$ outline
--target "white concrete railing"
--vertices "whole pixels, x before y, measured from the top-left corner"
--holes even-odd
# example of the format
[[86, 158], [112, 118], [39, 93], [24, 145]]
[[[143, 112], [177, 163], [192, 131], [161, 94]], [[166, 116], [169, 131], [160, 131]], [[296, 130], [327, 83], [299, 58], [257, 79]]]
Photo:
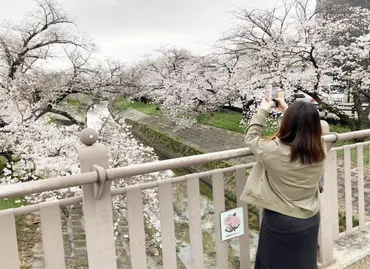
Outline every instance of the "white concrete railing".
[[[365, 211], [365, 201], [364, 178], [364, 148], [368, 148], [369, 160], [370, 158], [370, 141], [361, 143], [332, 148], [333, 153], [334, 151], [332, 162], [336, 164], [338, 163], [337, 153], [343, 151], [344, 184], [344, 190], [345, 196], [344, 205], [346, 222], [345, 225], [345, 231], [340, 232], [338, 222], [333, 222], [333, 239], [335, 240], [363, 229], [370, 224], [370, 221], [367, 221]], [[333, 218], [338, 215], [339, 204], [338, 203], [338, 181], [333, 181], [332, 188], [332, 202]], [[353, 208], [353, 187], [357, 193], [357, 208]], [[355, 213], [358, 217], [358, 225], [353, 228], [353, 216]], [[351, 151], [355, 150], [357, 156], [356, 161], [353, 161], [351, 157]], [[333, 168], [332, 173], [332, 177], [337, 178], [338, 170]], [[357, 176], [353, 179], [352, 174], [352, 167], [356, 168]], [[352, 186], [356, 184], [357, 186]]]
[[[127, 198], [129, 236], [136, 239], [130, 241], [130, 252], [136, 254], [131, 256], [131, 265], [133, 269], [146, 268], [145, 240], [141, 192], [145, 189], [158, 188], [161, 226], [166, 228], [161, 230], [163, 259], [163, 269], [176, 268], [176, 254], [172, 199], [172, 184], [185, 181], [187, 185], [188, 203], [191, 254], [193, 269], [204, 269], [200, 205], [199, 178], [212, 176], [213, 195], [220, 198], [214, 200], [214, 209], [216, 233], [216, 254], [217, 268], [227, 268], [228, 260], [228, 242], [221, 242], [219, 213], [225, 210], [223, 173], [235, 171], [236, 185], [236, 197], [240, 196], [246, 181], [246, 169], [252, 168], [253, 164], [242, 165], [172, 178], [111, 190], [111, 181], [120, 178], [217, 161], [251, 155], [250, 149], [245, 148], [192, 156], [150, 163], [137, 164], [119, 168], [108, 169], [108, 159], [105, 147], [99, 143], [94, 144], [97, 139], [97, 134], [87, 128], [81, 135], [81, 140], [85, 145], [78, 148], [82, 174], [16, 184], [0, 187], [0, 199], [15, 197], [51, 190], [83, 185], [83, 196], [0, 211], [0, 263], [2, 268], [19, 269], [19, 260], [14, 216], [40, 211], [42, 240], [44, 252], [45, 269], [65, 269], [63, 242], [61, 227], [60, 207], [77, 203], [83, 201], [84, 216], [89, 269], [117, 269], [113, 229], [113, 222], [111, 196], [125, 194]], [[325, 162], [325, 190], [321, 198], [321, 221], [318, 256], [320, 267], [326, 267], [334, 262], [333, 251], [333, 241], [340, 236], [334, 220], [338, 218], [333, 209], [336, 198], [336, 152], [342, 148], [336, 148], [330, 151]], [[337, 140], [345, 140], [370, 136], [370, 129], [361, 131], [341, 134], [327, 134], [323, 139], [329, 144]], [[249, 249], [249, 227], [245, 224], [245, 235], [239, 238], [240, 249]], [[250, 269], [249, 251], [243, 251], [240, 260], [240, 269]], [[248, 223], [248, 212], [247, 205], [238, 199], [237, 206], [244, 208], [245, 223]], [[359, 176], [359, 196], [363, 202], [363, 177]], [[364, 217], [361, 217], [359, 229], [364, 228]], [[348, 223], [347, 234], [353, 232], [352, 226]], [[348, 149], [346, 149], [345, 162], [348, 168]], [[354, 146], [360, 149], [358, 155], [361, 159], [361, 145]], [[358, 215], [364, 216], [363, 205]], [[348, 212], [348, 218], [352, 212], [349, 205]]]

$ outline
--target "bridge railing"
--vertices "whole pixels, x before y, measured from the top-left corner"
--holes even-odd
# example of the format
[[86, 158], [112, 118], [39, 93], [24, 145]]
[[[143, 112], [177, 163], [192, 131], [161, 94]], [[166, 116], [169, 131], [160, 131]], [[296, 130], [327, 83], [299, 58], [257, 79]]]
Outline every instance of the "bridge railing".
[[[172, 169], [243, 157], [251, 155], [249, 148], [244, 148], [147, 163], [136, 164], [118, 168], [108, 168], [108, 159], [106, 149], [102, 144], [96, 143], [97, 134], [87, 129], [82, 134], [81, 141], [86, 144], [78, 147], [80, 162], [81, 174], [10, 185], [0, 187], [0, 199], [15, 197], [82, 185], [83, 196], [30, 205], [19, 208], [0, 211], [0, 263], [4, 268], [20, 269], [14, 216], [40, 211], [40, 215], [45, 268], [65, 269], [63, 240], [61, 228], [60, 207], [83, 202], [84, 219], [89, 269], [117, 269], [111, 196], [124, 194], [127, 199], [131, 260], [131, 268], [136, 269], [146, 268], [146, 257], [142, 194], [143, 189], [158, 188], [161, 229], [163, 268], [176, 268], [176, 246], [173, 211], [172, 185], [181, 182], [186, 182], [187, 188], [190, 243], [192, 268], [204, 268], [200, 204], [199, 180], [204, 177], [211, 177], [213, 186], [214, 208], [216, 240], [216, 258], [217, 268], [228, 268], [228, 243], [220, 240], [220, 213], [225, 210], [224, 173], [235, 172], [237, 205], [243, 208], [245, 223], [248, 223], [248, 206], [238, 199], [246, 183], [246, 169], [250, 169], [254, 164], [247, 164], [149, 182], [137, 184], [123, 188], [111, 189], [111, 182], [117, 179]], [[337, 180], [335, 171], [337, 167], [337, 152], [342, 148], [335, 148], [330, 151], [325, 162], [325, 190], [322, 194], [320, 207], [321, 221], [318, 254], [320, 268], [334, 263], [333, 250], [333, 241], [340, 236], [335, 225], [338, 216], [333, 211], [337, 209], [335, 184]], [[239, 245], [241, 250], [240, 261], [240, 268], [249, 269], [251, 265], [249, 251], [249, 226], [245, 225], [244, 235], [239, 238]], [[335, 141], [359, 138], [370, 136], [370, 129], [361, 131], [339, 134], [329, 134], [324, 136], [325, 142], [329, 144]], [[363, 191], [363, 177], [359, 176], [359, 193]], [[366, 144], [358, 144], [358, 158], [361, 158], [361, 148]], [[358, 230], [364, 228], [365, 220], [363, 216]], [[354, 231], [349, 223], [346, 228], [348, 234]], [[345, 146], [344, 150], [348, 152], [347, 148], [355, 146]], [[345, 164], [348, 157], [345, 152]], [[350, 215], [351, 208], [347, 207]], [[360, 214], [364, 215], [363, 208]]]
[[[333, 218], [341, 214], [343, 215], [342, 220], [346, 219], [340, 228], [339, 221], [333, 221], [333, 239], [335, 240], [363, 229], [367, 226], [370, 225], [369, 216], [366, 217], [365, 206], [365, 177], [369, 176], [368, 172], [365, 176], [365, 168], [369, 166], [370, 152], [370, 141], [365, 142], [342, 146], [333, 148], [332, 161], [338, 169], [331, 169], [332, 177], [338, 179], [332, 183], [332, 187]], [[338, 189], [338, 183], [345, 187], [340, 192]], [[338, 197], [338, 194], [342, 194], [344, 190], [344, 197]]]

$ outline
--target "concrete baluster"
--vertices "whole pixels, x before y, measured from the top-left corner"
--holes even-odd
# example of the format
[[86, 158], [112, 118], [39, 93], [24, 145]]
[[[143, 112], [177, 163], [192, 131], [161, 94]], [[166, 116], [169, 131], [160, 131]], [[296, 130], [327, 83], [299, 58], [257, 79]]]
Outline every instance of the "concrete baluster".
[[84, 218], [86, 237], [86, 241], [88, 256], [89, 269], [117, 269], [113, 221], [113, 216], [111, 200], [111, 181], [105, 181], [105, 171], [108, 167], [108, 158], [107, 151], [104, 145], [97, 143], [98, 135], [95, 130], [88, 128], [82, 131], [80, 135], [80, 140], [84, 145], [78, 146], [81, 173], [94, 171], [98, 171], [99, 179], [97, 183], [82, 186], [83, 192], [83, 204]]
[[[333, 161], [333, 154], [336, 154], [336, 152], [330, 150], [334, 143], [327, 143], [326, 146], [328, 151], [327, 156], [324, 162], [324, 191], [320, 195], [320, 216], [321, 220], [320, 224], [318, 246], [318, 268], [324, 268], [334, 263], [335, 261], [333, 255], [333, 221], [337, 221], [337, 219], [333, 219], [332, 208], [333, 205], [332, 200], [332, 182], [337, 180], [336, 178], [332, 178], [332, 169], [337, 169], [336, 165]], [[330, 130], [327, 121], [321, 121], [322, 129], [324, 134], [328, 134]]]

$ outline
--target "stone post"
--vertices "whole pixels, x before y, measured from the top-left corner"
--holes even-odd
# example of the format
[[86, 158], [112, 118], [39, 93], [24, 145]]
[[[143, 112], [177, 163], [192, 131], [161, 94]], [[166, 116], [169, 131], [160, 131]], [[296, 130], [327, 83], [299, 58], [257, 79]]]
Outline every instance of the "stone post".
[[85, 230], [89, 269], [117, 269], [113, 221], [113, 216], [111, 200], [111, 181], [105, 181], [105, 171], [108, 167], [108, 158], [107, 151], [104, 145], [97, 143], [98, 135], [95, 130], [88, 128], [82, 131], [80, 135], [80, 140], [84, 145], [78, 146], [78, 150], [80, 163], [80, 173], [89, 172], [96, 170], [99, 178], [99, 182], [89, 185], [82, 186], [83, 194], [83, 205]]

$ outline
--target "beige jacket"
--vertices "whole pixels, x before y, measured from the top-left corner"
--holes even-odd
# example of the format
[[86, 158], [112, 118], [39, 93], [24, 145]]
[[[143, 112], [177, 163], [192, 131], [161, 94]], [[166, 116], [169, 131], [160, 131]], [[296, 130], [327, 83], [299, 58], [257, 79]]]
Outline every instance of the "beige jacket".
[[303, 165], [298, 161], [294, 163], [290, 162], [290, 146], [283, 144], [279, 139], [267, 140], [262, 139], [262, 127], [264, 126], [268, 113], [266, 110], [260, 109], [253, 117], [247, 132], [245, 140], [247, 145], [256, 157], [256, 163], [249, 175], [245, 188], [240, 198], [244, 202], [275, 211], [288, 216], [304, 219], [314, 216], [319, 211], [319, 192], [318, 183], [323, 172], [323, 162], [313, 164]]

